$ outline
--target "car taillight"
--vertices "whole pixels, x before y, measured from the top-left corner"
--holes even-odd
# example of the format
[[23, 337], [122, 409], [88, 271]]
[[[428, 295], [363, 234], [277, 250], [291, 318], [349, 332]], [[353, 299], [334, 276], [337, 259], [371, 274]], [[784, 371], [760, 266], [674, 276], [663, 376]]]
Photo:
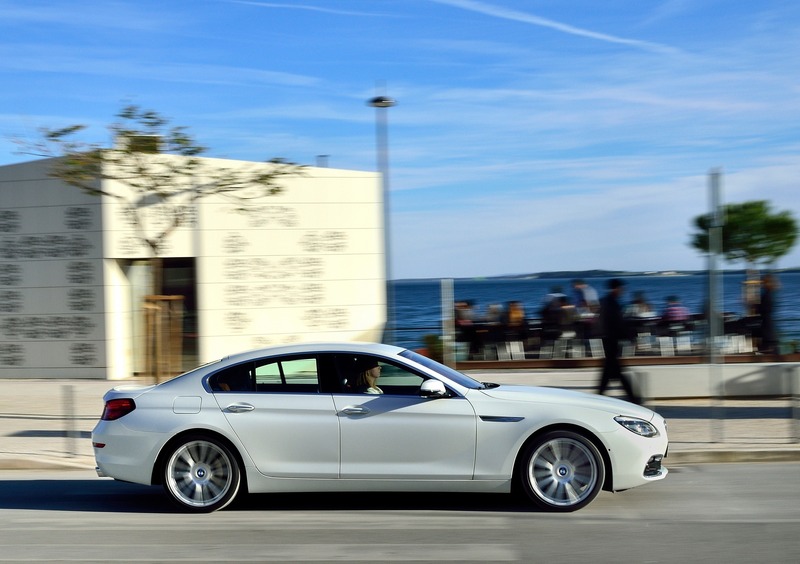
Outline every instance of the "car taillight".
[[131, 412], [136, 408], [134, 400], [129, 398], [122, 398], [120, 399], [113, 399], [106, 402], [101, 418], [102, 420], [111, 421], [118, 419]]

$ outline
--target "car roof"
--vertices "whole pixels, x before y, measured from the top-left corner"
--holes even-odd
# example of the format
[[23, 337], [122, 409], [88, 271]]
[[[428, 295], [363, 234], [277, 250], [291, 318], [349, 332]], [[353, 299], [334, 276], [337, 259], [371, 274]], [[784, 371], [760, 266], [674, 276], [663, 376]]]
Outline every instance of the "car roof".
[[406, 349], [397, 346], [379, 343], [357, 342], [311, 342], [267, 347], [238, 353], [224, 357], [220, 360], [226, 363], [236, 363], [268, 356], [275, 356], [297, 354], [320, 353], [337, 353], [372, 354], [387, 356], [396, 356]]

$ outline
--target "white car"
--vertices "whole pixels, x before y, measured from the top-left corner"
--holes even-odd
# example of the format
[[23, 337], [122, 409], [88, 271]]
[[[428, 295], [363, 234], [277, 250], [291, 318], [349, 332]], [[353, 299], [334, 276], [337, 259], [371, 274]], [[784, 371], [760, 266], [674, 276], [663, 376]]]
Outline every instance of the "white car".
[[665, 478], [667, 471], [661, 464], [669, 446], [664, 418], [648, 409], [616, 399], [556, 389], [482, 383], [409, 350], [383, 344], [337, 343], [275, 347], [235, 355], [205, 365], [154, 387], [118, 387], [106, 393], [104, 413], [91, 434], [98, 474], [133, 483], [162, 484], [171, 498], [186, 511], [209, 512], [225, 507], [241, 492], [386, 491], [510, 492], [516, 484], [540, 509], [571, 512], [589, 504], [601, 490], [620, 491]]

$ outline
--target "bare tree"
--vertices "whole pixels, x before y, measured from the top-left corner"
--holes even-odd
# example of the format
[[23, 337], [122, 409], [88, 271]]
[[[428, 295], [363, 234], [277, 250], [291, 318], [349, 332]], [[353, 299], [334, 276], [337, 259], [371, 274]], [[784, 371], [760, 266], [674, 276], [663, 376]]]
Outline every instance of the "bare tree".
[[195, 201], [210, 196], [221, 196], [230, 202], [234, 211], [247, 212], [253, 201], [282, 192], [281, 179], [302, 174], [303, 167], [278, 158], [245, 166], [228, 167], [215, 160], [212, 167], [206, 159], [200, 158], [207, 150], [190, 135], [185, 127], [171, 125], [168, 119], [156, 112], [133, 105], [122, 108], [109, 128], [115, 141], [115, 147], [107, 148], [77, 139], [79, 133], [87, 128], [83, 125], [74, 125], [57, 129], [41, 128], [41, 139], [21, 144], [23, 153], [45, 157], [56, 157], [48, 174], [93, 195], [110, 197], [122, 205], [126, 219], [138, 238], [149, 250], [153, 273], [153, 293], [159, 293], [161, 282], [161, 253], [168, 238], [178, 228], [192, 221]]

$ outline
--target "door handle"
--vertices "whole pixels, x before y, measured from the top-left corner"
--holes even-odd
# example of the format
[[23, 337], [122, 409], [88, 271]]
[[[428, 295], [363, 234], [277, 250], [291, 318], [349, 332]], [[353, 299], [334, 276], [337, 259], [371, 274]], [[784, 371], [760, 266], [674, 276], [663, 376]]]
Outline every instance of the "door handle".
[[226, 410], [233, 413], [240, 413], [252, 411], [256, 408], [253, 405], [245, 403], [237, 403], [226, 406]]
[[350, 406], [343, 409], [342, 413], [346, 415], [366, 415], [370, 413], [370, 411], [368, 408], [361, 406]]

